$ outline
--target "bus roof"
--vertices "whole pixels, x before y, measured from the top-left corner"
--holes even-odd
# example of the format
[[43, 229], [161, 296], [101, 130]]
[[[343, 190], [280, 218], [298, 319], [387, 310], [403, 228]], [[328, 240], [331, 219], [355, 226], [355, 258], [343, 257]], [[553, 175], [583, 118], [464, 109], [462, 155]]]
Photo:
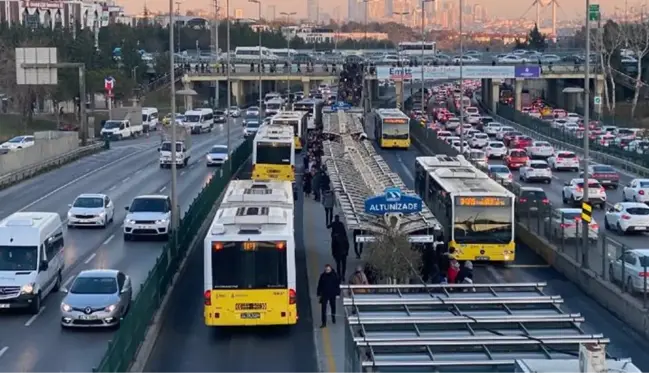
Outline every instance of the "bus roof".
[[[253, 234], [255, 240], [263, 241], [266, 240], [271, 240], [278, 236], [290, 238], [293, 234], [293, 209], [282, 207], [268, 207], [256, 202], [247, 206], [219, 208], [209, 230], [208, 237], [214, 238], [216, 236], [231, 236], [227, 239], [232, 241], [232, 236], [242, 236], [241, 241], [248, 241]], [[270, 237], [262, 237], [265, 235]]]
[[513, 197], [513, 194], [482, 171], [477, 168], [463, 156], [436, 155], [436, 156], [417, 157], [416, 162], [421, 167], [448, 193], [455, 195], [488, 195], [493, 194]]
[[239, 207], [251, 205], [256, 205], [280, 207], [292, 209], [294, 205], [292, 183], [288, 181], [264, 181], [242, 180], [232, 180], [229, 184], [223, 199], [219, 208], [234, 207]]
[[254, 141], [255, 143], [260, 142], [287, 142], [294, 143], [294, 131], [292, 127], [288, 126], [276, 126], [262, 125], [258, 130], [255, 136]]
[[306, 114], [305, 112], [301, 111], [280, 111], [270, 119], [279, 119], [281, 118], [284, 119], [294, 118], [299, 119], [303, 118]]
[[400, 118], [409, 120], [410, 118], [404, 113], [400, 109], [392, 108], [389, 109], [385, 108], [379, 108], [381, 109], [376, 109], [376, 113], [378, 114], [381, 119], [390, 118]]

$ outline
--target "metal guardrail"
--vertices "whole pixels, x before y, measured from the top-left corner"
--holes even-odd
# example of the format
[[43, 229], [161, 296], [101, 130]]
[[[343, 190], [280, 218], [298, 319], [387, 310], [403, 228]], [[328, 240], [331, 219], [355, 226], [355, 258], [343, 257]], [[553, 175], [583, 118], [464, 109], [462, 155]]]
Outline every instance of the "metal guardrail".
[[41, 172], [66, 163], [92, 153], [100, 151], [104, 147], [104, 143], [96, 143], [83, 147], [81, 147], [53, 158], [48, 159], [33, 165], [27, 166], [20, 169], [0, 176], [0, 190], [18, 182], [31, 177]]
[[[572, 151], [583, 156], [583, 147], [573, 145], [560, 141], [555, 138], [544, 135], [536, 131], [530, 129], [522, 125], [507, 119], [494, 113], [486, 107], [482, 101], [478, 99], [478, 102], [487, 113], [496, 121], [514, 128], [524, 134], [539, 140], [551, 143], [556, 149]], [[649, 168], [640, 166], [632, 162], [632, 161], [609, 155], [599, 151], [589, 150], [589, 156], [592, 160], [613, 166], [638, 175], [644, 177], [649, 177]]]

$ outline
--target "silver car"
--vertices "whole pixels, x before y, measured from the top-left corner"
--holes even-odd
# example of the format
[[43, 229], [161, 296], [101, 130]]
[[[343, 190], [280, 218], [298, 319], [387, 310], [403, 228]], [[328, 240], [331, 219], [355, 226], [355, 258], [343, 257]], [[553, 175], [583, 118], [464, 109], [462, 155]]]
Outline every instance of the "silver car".
[[98, 269], [83, 271], [76, 277], [69, 289], [61, 289], [62, 292], [67, 293], [61, 304], [61, 326], [65, 328], [70, 327], [94, 328], [101, 327], [117, 327], [123, 317], [130, 308], [132, 296], [132, 286], [130, 278], [122, 272], [115, 270]]

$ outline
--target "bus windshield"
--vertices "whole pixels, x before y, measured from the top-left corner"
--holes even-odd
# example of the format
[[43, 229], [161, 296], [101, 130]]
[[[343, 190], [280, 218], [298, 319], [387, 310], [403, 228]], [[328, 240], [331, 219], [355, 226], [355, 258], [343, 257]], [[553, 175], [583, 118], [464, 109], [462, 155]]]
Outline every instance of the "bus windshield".
[[409, 139], [409, 126], [406, 124], [383, 124], [382, 137], [385, 139]]
[[263, 164], [283, 164], [287, 165], [290, 164], [291, 156], [291, 144], [281, 143], [267, 143], [261, 142], [257, 144], [256, 163]]
[[512, 233], [512, 206], [458, 206], [456, 203], [454, 210], [453, 239], [459, 244], [484, 243], [508, 243], [513, 240]]
[[247, 242], [225, 242], [219, 250], [212, 250], [212, 283], [214, 289], [271, 289], [288, 288], [286, 242]]

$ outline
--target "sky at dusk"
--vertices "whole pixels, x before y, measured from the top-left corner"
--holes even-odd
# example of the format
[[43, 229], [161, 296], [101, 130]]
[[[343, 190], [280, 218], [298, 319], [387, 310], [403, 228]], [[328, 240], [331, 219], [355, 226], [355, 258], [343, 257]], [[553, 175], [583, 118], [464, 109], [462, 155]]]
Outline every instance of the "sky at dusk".
[[[490, 17], [496, 14], [500, 17], [511, 18], [520, 18], [530, 6], [533, 0], [518, 0], [514, 1], [502, 0], [464, 0], [465, 4], [481, 4], [486, 8]], [[306, 0], [262, 0], [262, 14], [266, 14], [269, 5], [274, 5], [278, 18], [280, 12], [298, 12], [298, 16], [306, 16]], [[577, 18], [585, 14], [585, 0], [557, 0], [559, 7], [557, 15], [560, 20]], [[156, 11], [167, 11], [169, 7], [169, 2], [164, 0], [117, 0], [121, 5], [125, 6], [128, 12], [133, 14], [140, 13], [144, 6], [145, 2], [149, 9]], [[634, 7], [638, 9], [644, 4], [649, 8], [649, 0], [642, 1], [624, 0], [594, 0], [590, 3], [599, 3], [604, 13], [614, 13], [617, 7], [619, 13], [623, 13], [625, 5], [630, 13]], [[236, 8], [244, 9], [244, 17], [257, 18], [257, 5], [243, 0], [230, 0], [231, 15]], [[320, 7], [323, 12], [332, 14], [335, 7], [339, 7], [341, 16], [345, 16], [347, 11], [347, 0], [319, 0]], [[180, 0], [181, 13], [185, 9], [213, 9], [213, 2], [209, 0]], [[545, 19], [550, 17], [550, 6], [541, 12]], [[532, 19], [536, 13], [532, 8], [527, 14], [526, 18]], [[225, 0], [218, 0], [221, 7], [227, 6]], [[437, 0], [441, 4], [457, 0]], [[543, 0], [544, 3], [551, 0]]]

